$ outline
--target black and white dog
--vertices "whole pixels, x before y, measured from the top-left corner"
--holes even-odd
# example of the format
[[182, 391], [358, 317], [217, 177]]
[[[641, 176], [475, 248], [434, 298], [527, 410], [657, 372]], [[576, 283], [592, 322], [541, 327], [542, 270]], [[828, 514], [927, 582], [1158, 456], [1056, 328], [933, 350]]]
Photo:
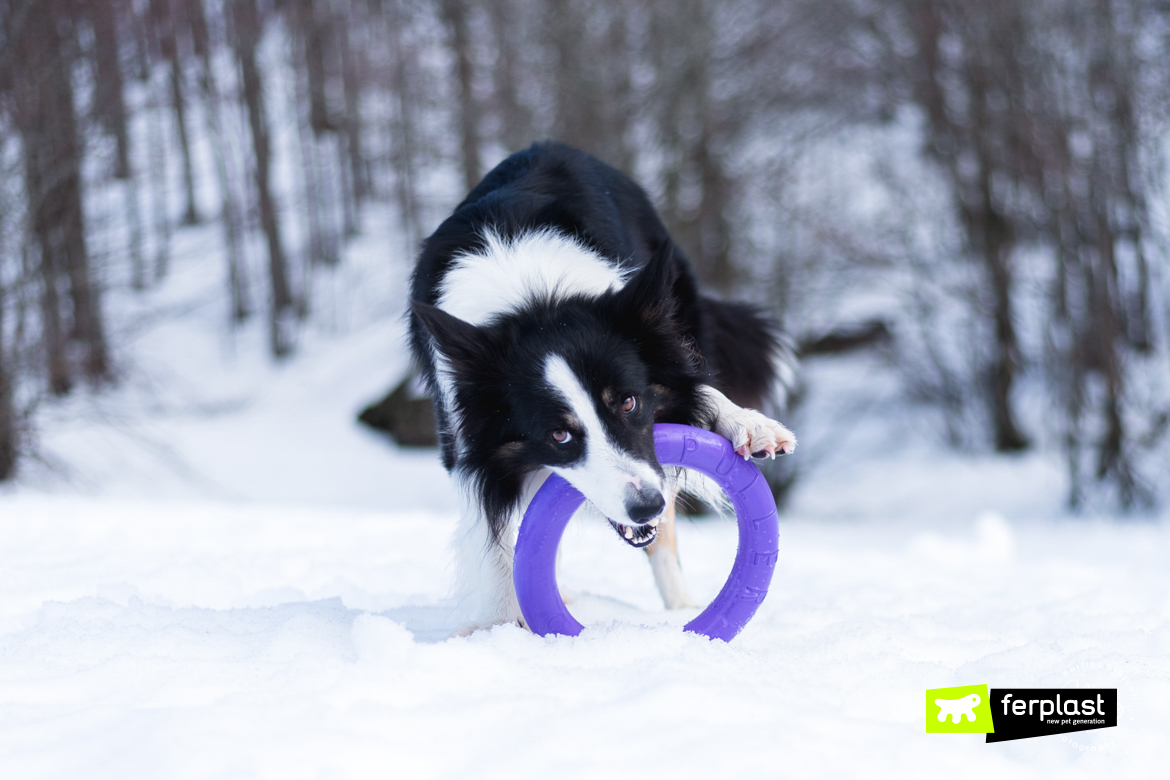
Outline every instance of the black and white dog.
[[424, 244], [412, 280], [411, 347], [434, 398], [442, 458], [465, 504], [458, 532], [461, 599], [470, 619], [464, 631], [522, 619], [512, 584], [512, 546], [523, 509], [549, 472], [560, 474], [602, 513], [629, 545], [646, 548], [658, 586], [668, 609], [692, 605], [679, 569], [673, 526], [675, 488], [656, 459], [651, 432], [656, 421], [707, 427], [727, 438], [744, 458], [792, 453], [797, 440], [784, 426], [745, 406], [764, 408], [779, 397], [791, 375], [791, 358], [771, 324], [751, 307], [701, 296], [685, 255], [673, 242], [642, 190], [627, 177], [586, 153], [558, 143], [541, 143], [512, 155], [488, 174]]

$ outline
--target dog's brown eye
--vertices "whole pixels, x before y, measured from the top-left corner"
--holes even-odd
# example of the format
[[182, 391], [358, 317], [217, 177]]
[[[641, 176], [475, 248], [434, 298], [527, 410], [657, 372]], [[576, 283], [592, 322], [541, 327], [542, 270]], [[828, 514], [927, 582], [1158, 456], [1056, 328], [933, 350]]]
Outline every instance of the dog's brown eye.
[[637, 408], [637, 399], [633, 396], [628, 396], [622, 401], [621, 410], [625, 413], [631, 413]]
[[572, 435], [568, 430], [560, 429], [559, 430], [555, 430], [551, 433], [551, 437], [557, 444], [565, 444], [572, 440]]

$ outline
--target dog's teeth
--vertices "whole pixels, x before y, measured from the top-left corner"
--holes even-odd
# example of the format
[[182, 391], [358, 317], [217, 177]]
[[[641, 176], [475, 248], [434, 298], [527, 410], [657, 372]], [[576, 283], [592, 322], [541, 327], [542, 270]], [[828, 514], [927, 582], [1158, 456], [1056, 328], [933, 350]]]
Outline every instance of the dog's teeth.
[[633, 539], [633, 529], [627, 526], [624, 529], [624, 535], [626, 539]]
[[651, 528], [656, 528], [661, 520], [659, 518], [655, 518], [651, 520], [650, 520], [648, 524]]

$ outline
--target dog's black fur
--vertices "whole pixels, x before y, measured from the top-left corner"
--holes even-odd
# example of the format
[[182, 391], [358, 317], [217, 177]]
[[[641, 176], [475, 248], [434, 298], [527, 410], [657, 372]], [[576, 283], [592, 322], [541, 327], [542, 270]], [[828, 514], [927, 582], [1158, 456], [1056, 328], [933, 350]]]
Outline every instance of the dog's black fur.
[[[520, 502], [523, 477], [538, 467], [568, 464], [580, 454], [574, 447], [551, 443], [545, 432], [568, 426], [563, 407], [539, 389], [546, 384], [539, 367], [548, 353], [562, 354], [594, 398], [635, 395], [643, 400], [631, 416], [606, 416], [607, 433], [621, 439], [630, 453], [657, 466], [651, 430], [655, 421], [709, 426], [711, 419], [697, 388], [708, 383], [739, 404], [759, 408], [776, 379], [773, 359], [779, 349], [775, 327], [753, 307], [702, 296], [686, 254], [674, 243], [642, 190], [627, 177], [591, 155], [551, 141], [515, 153], [490, 172], [424, 243], [412, 280], [411, 344], [415, 360], [433, 392], [444, 466], [471, 479], [495, 539], [499, 538], [506, 514]], [[507, 238], [548, 227], [572, 237], [614, 265], [635, 272], [624, 288], [595, 298], [579, 297], [539, 300], [477, 328], [438, 309], [439, 286], [455, 256], [484, 249], [483, 232], [489, 228]], [[432, 340], [458, 379], [454, 401], [462, 425], [458, 449], [437, 380]]]

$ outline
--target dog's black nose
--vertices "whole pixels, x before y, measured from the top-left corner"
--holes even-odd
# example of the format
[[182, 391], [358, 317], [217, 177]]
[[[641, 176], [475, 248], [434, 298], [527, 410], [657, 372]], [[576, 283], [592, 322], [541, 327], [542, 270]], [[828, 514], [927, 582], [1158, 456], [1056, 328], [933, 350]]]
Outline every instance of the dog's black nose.
[[638, 492], [633, 498], [634, 500], [626, 502], [627, 515], [631, 521], [642, 523], [648, 521], [661, 514], [665, 506], [664, 498], [659, 491], [652, 489]]

